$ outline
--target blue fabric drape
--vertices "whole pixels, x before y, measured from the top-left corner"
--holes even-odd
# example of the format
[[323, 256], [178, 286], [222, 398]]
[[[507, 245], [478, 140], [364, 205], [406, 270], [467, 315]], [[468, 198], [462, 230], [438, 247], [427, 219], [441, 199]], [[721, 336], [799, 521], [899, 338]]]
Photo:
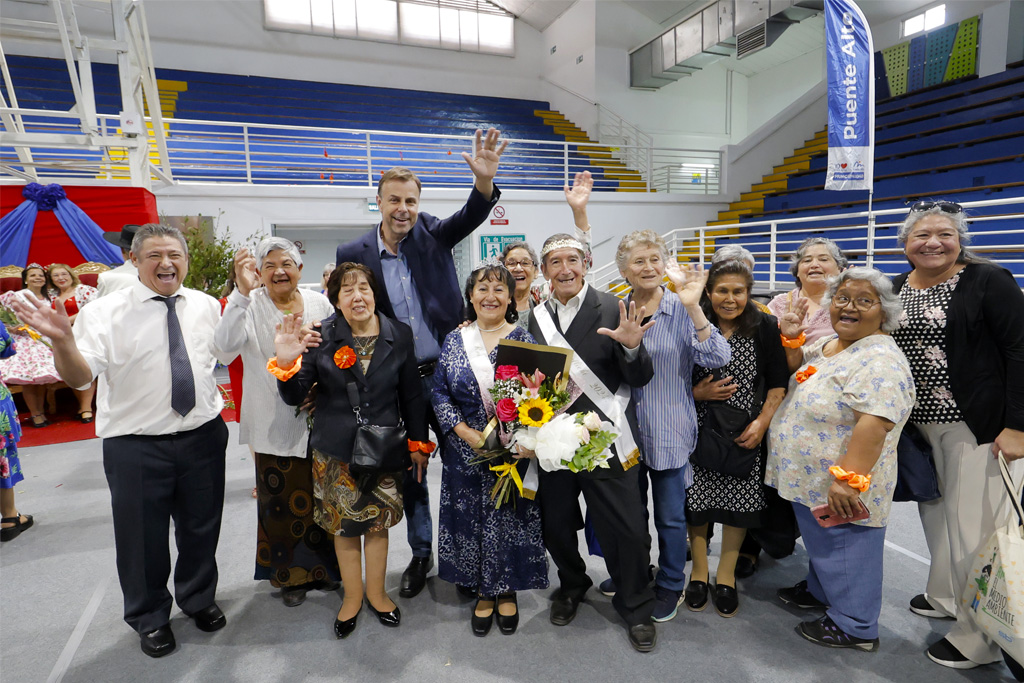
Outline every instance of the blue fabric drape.
[[25, 267], [27, 260], [34, 224], [39, 210], [54, 211], [58, 221], [85, 260], [119, 266], [123, 261], [120, 250], [103, 238], [103, 230], [76, 205], [67, 199], [63, 188], [58, 184], [41, 185], [37, 183], [28, 183], [21, 192], [26, 201], [0, 220], [0, 264]]

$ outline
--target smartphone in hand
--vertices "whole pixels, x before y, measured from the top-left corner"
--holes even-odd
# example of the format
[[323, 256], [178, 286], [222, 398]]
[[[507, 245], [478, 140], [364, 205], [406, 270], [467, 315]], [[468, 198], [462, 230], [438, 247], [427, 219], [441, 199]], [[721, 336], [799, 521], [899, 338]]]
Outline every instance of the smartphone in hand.
[[811, 508], [811, 513], [821, 527], [828, 528], [856, 521], [864, 520], [869, 518], [870, 513], [861, 501], [859, 511], [855, 513], [852, 517], [846, 518], [832, 512], [827, 503]]

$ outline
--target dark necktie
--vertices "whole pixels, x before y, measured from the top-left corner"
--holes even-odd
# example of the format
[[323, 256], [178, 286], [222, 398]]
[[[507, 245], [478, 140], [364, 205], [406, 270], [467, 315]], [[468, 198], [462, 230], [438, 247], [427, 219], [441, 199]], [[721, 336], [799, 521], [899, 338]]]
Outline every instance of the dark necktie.
[[195, 406], [195, 383], [190, 361], [175, 308], [175, 304], [178, 296], [171, 297], [153, 297], [165, 303], [168, 309], [167, 318], [170, 363], [171, 369], [171, 405], [173, 410], [181, 416], [187, 415]]

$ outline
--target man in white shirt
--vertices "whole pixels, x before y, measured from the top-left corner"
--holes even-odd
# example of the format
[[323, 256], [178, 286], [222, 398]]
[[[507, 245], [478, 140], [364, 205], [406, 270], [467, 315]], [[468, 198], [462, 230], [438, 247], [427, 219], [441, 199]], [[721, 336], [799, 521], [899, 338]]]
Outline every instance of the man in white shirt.
[[98, 278], [96, 298], [102, 297], [120, 289], [129, 288], [138, 281], [138, 272], [130, 257], [131, 243], [140, 225], [126, 224], [119, 233], [109, 232], [104, 232], [104, 239], [120, 247], [124, 261], [122, 265], [99, 274]]
[[203, 632], [223, 628], [227, 619], [214, 601], [218, 575], [215, 557], [223, 506], [227, 429], [220, 416], [223, 403], [214, 377], [215, 359], [223, 355], [214, 345], [214, 330], [221, 314], [218, 302], [207, 295], [181, 286], [188, 270], [187, 244], [178, 229], [156, 224], [141, 225], [133, 240], [131, 255], [140, 277], [131, 288], [120, 290], [81, 310], [73, 331], [63, 306], [53, 309], [41, 302], [14, 302], [21, 319], [52, 339], [56, 369], [71, 387], [84, 387], [99, 377], [96, 432], [103, 439], [104, 467], [111, 493], [117, 568], [124, 598], [124, 620], [140, 634], [142, 652], [156, 658], [174, 651], [175, 641], [169, 623], [172, 599], [166, 584], [170, 573], [169, 520], [173, 518], [178, 555], [174, 578], [175, 600]]

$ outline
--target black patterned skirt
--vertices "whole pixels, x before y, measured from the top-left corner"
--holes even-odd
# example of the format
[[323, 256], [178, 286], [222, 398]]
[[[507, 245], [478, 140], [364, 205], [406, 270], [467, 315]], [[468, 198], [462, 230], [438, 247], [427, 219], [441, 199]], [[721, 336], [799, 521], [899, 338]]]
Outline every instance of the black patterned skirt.
[[254, 578], [258, 580], [269, 580], [274, 587], [291, 587], [317, 581], [340, 579], [333, 539], [320, 528], [314, 520], [313, 490], [311, 459], [286, 457], [255, 453], [257, 475], [257, 508], [258, 524], [256, 562]]
[[313, 515], [317, 524], [329, 534], [347, 537], [354, 537], [387, 529], [396, 524], [403, 518], [403, 503], [401, 487], [402, 473], [386, 472], [378, 474], [373, 482], [358, 480], [351, 475], [348, 465], [324, 454], [314, 448], [312, 454], [314, 504]]

